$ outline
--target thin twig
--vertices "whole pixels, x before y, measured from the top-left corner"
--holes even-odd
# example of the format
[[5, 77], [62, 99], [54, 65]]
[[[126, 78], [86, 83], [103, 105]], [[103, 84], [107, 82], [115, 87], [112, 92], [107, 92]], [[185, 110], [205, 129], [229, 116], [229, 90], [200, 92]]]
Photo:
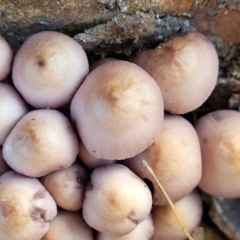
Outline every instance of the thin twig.
[[187, 230], [184, 225], [177, 213], [175, 209], [175, 207], [168, 195], [164, 188], [161, 184], [157, 177], [156, 176], [154, 172], [147, 162], [146, 160], [142, 160], [142, 163], [145, 168], [147, 168], [147, 169], [157, 183], [159, 187], [167, 201], [171, 208], [179, 224], [186, 236], [189, 240], [194, 240], [194, 239]]

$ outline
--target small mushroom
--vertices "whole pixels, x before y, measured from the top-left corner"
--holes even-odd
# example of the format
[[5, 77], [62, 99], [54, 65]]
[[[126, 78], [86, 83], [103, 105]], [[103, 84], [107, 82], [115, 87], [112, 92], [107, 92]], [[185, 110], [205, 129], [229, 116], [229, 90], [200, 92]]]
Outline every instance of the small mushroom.
[[81, 212], [75, 212], [67, 211], [60, 209], [58, 209], [58, 211], [57, 215], [51, 222], [50, 228], [48, 232], [46, 234], [41, 240], [94, 240], [93, 233], [92, 229], [87, 225], [82, 216]]
[[202, 176], [199, 186], [203, 191], [211, 195], [228, 198], [236, 198], [240, 197], [240, 190], [239, 186], [240, 180], [240, 124], [240, 114], [238, 111], [230, 110], [218, 110], [205, 115], [198, 120], [195, 127], [198, 134], [201, 147], [203, 165]]
[[72, 211], [76, 211], [81, 209], [82, 207], [84, 194], [88, 177], [88, 173], [80, 164], [75, 162], [74, 164], [69, 167], [62, 170], [55, 171], [48, 174], [41, 178], [41, 181], [43, 185], [53, 197], [58, 206], [66, 210]]
[[126, 235], [137, 227], [150, 213], [152, 205], [152, 197], [149, 189], [143, 180], [142, 180], [126, 167], [120, 164], [112, 164], [94, 169], [90, 177], [91, 179], [87, 186], [83, 204], [83, 216], [88, 225], [101, 232], [106, 232], [114, 236], [119, 236]]
[[150, 180], [153, 185], [154, 190], [153, 193], [153, 202], [157, 205], [166, 205], [167, 201], [158, 186], [156, 182], [146, 169], [142, 165], [142, 161], [143, 159], [147, 161], [164, 187], [172, 201], [175, 202], [179, 200], [191, 192], [198, 184], [202, 175], [202, 163], [200, 146], [197, 134], [193, 126], [186, 120], [182, 117], [177, 115], [170, 115], [166, 114], [164, 117], [163, 127], [153, 144], [146, 149], [146, 150], [132, 158], [125, 161], [124, 163], [141, 178]]
[[[178, 222], [170, 206], [155, 206], [152, 212], [154, 228], [154, 232], [153, 236], [150, 240], [183, 240], [187, 238], [183, 231]], [[184, 226], [187, 231], [191, 233], [199, 224], [201, 220], [203, 211], [201, 198], [197, 192], [194, 191], [189, 194], [174, 204], [176, 211]]]
[[87, 150], [90, 154], [98, 158], [113, 160], [119, 160], [134, 156], [147, 148], [154, 140], [161, 128], [163, 119], [163, 105], [161, 92], [156, 83], [149, 74], [135, 64], [124, 61], [111, 61], [98, 67], [89, 74], [75, 95], [71, 103], [71, 115], [81, 139]]
[[78, 141], [77, 136], [72, 127], [70, 122], [63, 114], [56, 110], [44, 109], [39, 110], [35, 110], [28, 113], [21, 119], [8, 136], [3, 146], [3, 157], [11, 168], [18, 172], [27, 176], [36, 177], [41, 177], [51, 172], [69, 167], [76, 159], [78, 152]]
[[86, 54], [80, 45], [70, 37], [62, 33], [51, 31], [43, 31], [33, 35], [25, 41], [18, 51], [14, 59], [12, 73], [13, 83], [17, 89], [28, 103], [37, 108], [59, 108], [70, 102], [73, 96], [88, 73], [89, 71], [89, 66]]
[[0, 235], [2, 240], [39, 240], [46, 234], [50, 227], [50, 221], [56, 216], [57, 212], [56, 204], [51, 196], [39, 181], [38, 179], [24, 176], [13, 171], [9, 171], [0, 176]]
[[155, 49], [141, 52], [132, 57], [131, 61], [137, 64], [149, 73], [157, 82], [162, 92], [164, 104], [164, 109], [174, 114], [183, 114], [194, 110], [203, 104], [209, 96], [216, 85], [218, 74], [219, 65], [217, 53], [213, 45], [203, 34], [196, 32], [190, 32], [183, 36], [174, 38], [167, 42], [158, 45]]

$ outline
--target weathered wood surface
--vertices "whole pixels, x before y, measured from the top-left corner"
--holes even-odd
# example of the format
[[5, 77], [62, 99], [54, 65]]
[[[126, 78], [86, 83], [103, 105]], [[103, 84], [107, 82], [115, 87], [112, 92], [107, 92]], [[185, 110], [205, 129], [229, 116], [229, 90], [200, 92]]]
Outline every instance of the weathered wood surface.
[[[100, 38], [106, 37], [116, 30], [118, 35], [123, 41], [127, 38], [134, 41], [134, 37], [132, 31], [124, 32], [120, 32], [112, 27], [114, 31], [109, 31], [110, 26], [114, 19], [118, 19], [118, 25], [121, 25], [121, 20], [125, 27], [127, 23], [123, 16], [132, 18], [130, 22], [133, 23], [135, 18], [139, 23], [139, 14], [150, 15], [143, 19], [148, 21], [145, 29], [150, 35], [154, 33], [157, 34], [159, 29], [159, 19], [164, 18], [165, 23], [169, 25], [166, 16], [171, 16], [179, 19], [179, 21], [189, 21], [190, 28], [195, 28], [199, 31], [209, 35], [219, 36], [221, 39], [230, 44], [235, 44], [240, 42], [240, 31], [238, 30], [240, 22], [240, 5], [238, 0], [230, 0], [226, 1], [218, 0], [134, 0], [57, 0], [0, 0], [0, 33], [7, 38], [14, 48], [15, 48], [30, 35], [36, 32], [44, 30], [55, 30], [67, 33], [72, 36], [85, 31], [95, 31]], [[170, 28], [171, 34], [167, 31], [164, 32], [160, 29], [163, 39], [176, 32]], [[146, 39], [146, 34], [139, 35], [140, 38], [135, 45], [141, 44], [143, 37], [143, 46]], [[99, 41], [96, 41], [91, 50], [87, 45], [89, 52], [94, 51], [96, 46]], [[100, 24], [109, 24], [105, 27], [100, 27], [101, 34], [98, 33]], [[182, 27], [179, 31], [187, 31], [188, 25], [186, 28]], [[84, 36], [78, 36], [78, 40]], [[128, 28], [132, 27], [131, 23]], [[121, 46], [120, 42], [117, 46]], [[173, 19], [169, 18], [170, 22]], [[137, 28], [139, 26], [132, 26]]]

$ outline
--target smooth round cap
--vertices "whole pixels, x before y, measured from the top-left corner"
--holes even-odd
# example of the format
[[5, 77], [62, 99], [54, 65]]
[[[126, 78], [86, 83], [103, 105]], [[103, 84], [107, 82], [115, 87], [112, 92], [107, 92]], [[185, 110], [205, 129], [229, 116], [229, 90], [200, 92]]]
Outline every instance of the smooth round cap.
[[28, 103], [37, 108], [59, 108], [70, 102], [74, 94], [90, 70], [86, 54], [80, 45], [70, 37], [62, 33], [50, 31], [44, 31], [35, 34], [25, 41], [18, 51], [14, 59], [12, 74], [13, 82], [15, 86]]

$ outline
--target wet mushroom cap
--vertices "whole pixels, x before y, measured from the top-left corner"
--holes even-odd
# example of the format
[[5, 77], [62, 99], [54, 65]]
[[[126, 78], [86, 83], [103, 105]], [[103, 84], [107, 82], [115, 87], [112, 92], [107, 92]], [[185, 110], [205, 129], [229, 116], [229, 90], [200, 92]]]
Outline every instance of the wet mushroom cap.
[[1, 58], [0, 65], [0, 81], [5, 79], [8, 75], [10, 73], [12, 65], [13, 53], [11, 48], [7, 41], [1, 36], [0, 37], [0, 54]]
[[132, 57], [131, 61], [137, 64], [149, 73], [157, 82], [162, 92], [164, 104], [164, 109], [169, 112], [175, 114], [183, 114], [194, 110], [203, 104], [204, 101], [208, 98], [217, 82], [219, 63], [217, 53], [213, 45], [203, 34], [196, 32], [190, 32], [183, 36], [174, 38], [167, 42], [158, 45], [155, 49], [141, 52]]
[[35, 110], [28, 113], [21, 119], [8, 136], [3, 146], [3, 157], [10, 167], [16, 171], [27, 176], [36, 177], [41, 177], [51, 172], [69, 167], [76, 159], [78, 152], [78, 141], [77, 136], [70, 122], [63, 114], [56, 110], [46, 109], [39, 110]]
[[238, 111], [230, 110], [218, 110], [205, 115], [197, 120], [195, 127], [198, 134], [201, 146], [203, 168], [202, 177], [199, 186], [203, 191], [211, 195], [229, 198], [236, 198], [240, 197], [240, 190], [239, 186], [240, 178], [240, 156], [239, 152], [240, 146], [240, 137], [239, 133], [240, 131], [240, 114]]
[[8, 240], [38, 240], [42, 238], [50, 228], [50, 221], [56, 216], [57, 212], [56, 204], [51, 196], [39, 181], [38, 179], [24, 176], [13, 171], [9, 171], [0, 176], [0, 206], [1, 210], [0, 215], [0, 233], [1, 239]]
[[89, 66], [86, 54], [80, 45], [70, 37], [62, 33], [51, 31], [44, 31], [35, 34], [25, 41], [18, 51], [14, 59], [12, 74], [13, 82], [15, 86], [28, 103], [37, 108], [59, 108], [70, 102], [74, 94], [89, 71]]
[[81, 139], [87, 150], [90, 154], [98, 158], [113, 160], [119, 160], [136, 155], [147, 148], [154, 140], [156, 136], [160, 131], [163, 119], [163, 105], [161, 92], [156, 83], [146, 72], [136, 65], [132, 63], [124, 61], [111, 61], [100, 66], [91, 72], [87, 77], [75, 95], [71, 103], [71, 116], [75, 124]]

